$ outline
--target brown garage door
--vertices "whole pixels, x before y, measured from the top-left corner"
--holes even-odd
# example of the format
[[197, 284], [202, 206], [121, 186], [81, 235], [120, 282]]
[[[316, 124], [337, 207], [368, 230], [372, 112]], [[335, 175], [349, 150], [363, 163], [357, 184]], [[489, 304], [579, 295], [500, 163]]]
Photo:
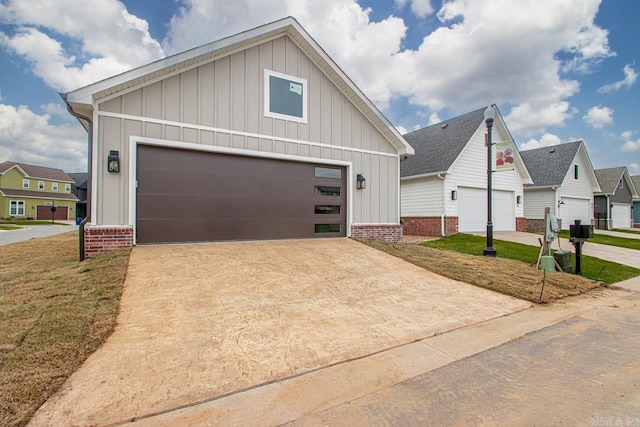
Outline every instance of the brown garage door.
[[346, 168], [333, 166], [203, 152], [144, 145], [138, 145], [137, 161], [136, 243], [192, 242], [203, 241], [331, 237], [346, 236]]
[[68, 220], [68, 206], [56, 206], [56, 211], [53, 213], [50, 205], [38, 205], [36, 213], [37, 215], [36, 219], [41, 220], [52, 220], [52, 214], [54, 220]]

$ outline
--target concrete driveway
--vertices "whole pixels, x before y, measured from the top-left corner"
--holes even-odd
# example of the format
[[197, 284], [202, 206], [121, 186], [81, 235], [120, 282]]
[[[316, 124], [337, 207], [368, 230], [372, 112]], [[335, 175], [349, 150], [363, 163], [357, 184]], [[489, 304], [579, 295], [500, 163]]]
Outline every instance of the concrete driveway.
[[4, 245], [37, 238], [44, 237], [67, 232], [77, 230], [77, 226], [69, 224], [65, 225], [46, 225], [28, 226], [24, 228], [16, 230], [0, 230], [0, 245]]
[[[592, 243], [587, 240], [583, 246], [582, 254], [606, 260], [640, 269], [640, 251], [636, 250], [607, 245]], [[494, 239], [502, 240], [531, 245], [539, 247], [538, 239], [542, 239], [543, 235], [534, 233], [505, 231], [494, 232]], [[568, 239], [560, 239], [560, 247], [564, 250], [569, 250], [575, 253], [575, 249]], [[552, 249], [558, 249], [558, 242], [556, 239], [552, 244]], [[485, 236], [485, 233], [473, 233], [478, 235]]]
[[132, 253], [116, 329], [108, 341], [75, 372], [56, 395], [43, 405], [31, 421], [31, 425], [101, 425], [117, 423], [183, 408], [267, 383], [335, 366], [451, 330], [526, 309], [530, 303], [445, 278], [349, 239], [269, 241], [135, 247]]

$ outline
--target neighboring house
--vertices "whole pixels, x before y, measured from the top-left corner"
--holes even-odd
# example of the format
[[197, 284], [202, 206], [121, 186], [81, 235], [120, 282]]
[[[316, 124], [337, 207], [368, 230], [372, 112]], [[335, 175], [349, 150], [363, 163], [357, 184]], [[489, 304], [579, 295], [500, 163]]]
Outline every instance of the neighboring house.
[[596, 227], [600, 229], [607, 229], [631, 227], [631, 211], [633, 199], [638, 197], [638, 193], [631, 179], [631, 177], [626, 167], [614, 167], [616, 168], [600, 169], [595, 171], [601, 190], [594, 197], [596, 223]]
[[543, 232], [545, 228], [544, 219], [545, 208], [550, 208], [550, 214], [557, 215], [561, 229], [569, 229], [576, 219], [581, 221], [583, 225], [590, 225], [593, 218], [593, 198], [595, 193], [601, 190], [583, 141], [576, 141], [567, 143], [523, 151], [520, 153], [533, 179], [533, 184], [525, 185], [525, 214], [527, 231]]
[[287, 18], [187, 51], [98, 82], [63, 95], [69, 107], [87, 130], [93, 150], [90, 171], [90, 219], [84, 231], [86, 256], [130, 244], [259, 239], [339, 237], [349, 236], [399, 241], [402, 237], [399, 204], [400, 157], [413, 154], [413, 149], [386, 118], [293, 18]]
[[[67, 220], [74, 217], [75, 211], [76, 196], [72, 194], [71, 189], [73, 181], [63, 170], [21, 163], [7, 161], [0, 164], [0, 217], [5, 218], [49, 220]], [[55, 206], [55, 213], [51, 210]]]
[[74, 183], [72, 187], [72, 191], [75, 196], [79, 199], [76, 205], [76, 218], [85, 218], [87, 214], [87, 189], [88, 173], [69, 173], [68, 175], [73, 179]]
[[[633, 204], [632, 208], [633, 212], [633, 219], [634, 227], [640, 228], [640, 197], [633, 198]], [[640, 193], [640, 175], [631, 176], [632, 181], [637, 192]]]
[[[445, 236], [459, 232], [482, 231], [486, 229], [487, 217], [487, 152], [486, 139], [487, 131], [484, 116], [486, 107], [466, 114], [404, 135], [405, 139], [414, 147], [417, 154], [401, 162], [401, 214], [404, 234], [417, 235]], [[511, 170], [492, 173], [492, 219], [494, 230], [524, 230], [523, 184], [531, 182], [531, 178], [514, 144]], [[492, 143], [512, 141], [511, 136], [497, 108], [492, 133]], [[496, 157], [496, 147], [492, 147], [492, 155]]]

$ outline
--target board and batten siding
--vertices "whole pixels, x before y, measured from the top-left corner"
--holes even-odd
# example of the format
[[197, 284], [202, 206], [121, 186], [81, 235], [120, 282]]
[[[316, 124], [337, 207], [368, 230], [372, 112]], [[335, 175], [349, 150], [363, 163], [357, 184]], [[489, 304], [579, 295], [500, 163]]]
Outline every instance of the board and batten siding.
[[[451, 173], [447, 175], [447, 179], [455, 180], [456, 187], [487, 188], [487, 149], [485, 142], [486, 127], [483, 123], [474, 134], [453, 165]], [[519, 195], [523, 195], [522, 177], [515, 167], [514, 170], [496, 172], [492, 173], [492, 188], [495, 190], [510, 191], [514, 193], [514, 200]], [[498, 126], [494, 126], [492, 137], [493, 142], [507, 141], [510, 137]], [[455, 211], [455, 203], [447, 203], [447, 216], [459, 216], [459, 212]], [[515, 217], [524, 217], [524, 208], [521, 204], [515, 206]], [[494, 146], [491, 154], [496, 154]], [[499, 209], [499, 205], [494, 208]]]
[[[565, 177], [561, 187], [559, 189], [559, 195], [560, 197], [564, 196], [587, 199], [593, 199], [593, 184], [587, 172], [591, 167], [584, 155], [581, 151], [579, 151], [573, 161]], [[575, 165], [578, 165], [578, 179], [575, 179]]]
[[[96, 172], [104, 178], [97, 181], [100, 186], [95, 193], [101, 198], [96, 205], [100, 207], [93, 217], [97, 224], [132, 224], [134, 218], [129, 218], [129, 182], [128, 170], [130, 137], [145, 137], [166, 141], [181, 142], [295, 156], [353, 162], [353, 180], [359, 172], [367, 178], [367, 190], [353, 192], [352, 223], [399, 223], [398, 208], [398, 187], [399, 167], [397, 151], [384, 137], [287, 35], [205, 63], [195, 64], [192, 68], [127, 91], [97, 100], [97, 130], [102, 149], [96, 153]], [[264, 116], [264, 70], [274, 71], [307, 80], [308, 102], [308, 122], [301, 123]], [[119, 150], [122, 170], [119, 174], [106, 173], [106, 159], [110, 150]]]
[[437, 177], [430, 177], [426, 178], [422, 178], [406, 180], [402, 180], [401, 191], [401, 216], [406, 217], [411, 217], [440, 216], [443, 212], [443, 180]]

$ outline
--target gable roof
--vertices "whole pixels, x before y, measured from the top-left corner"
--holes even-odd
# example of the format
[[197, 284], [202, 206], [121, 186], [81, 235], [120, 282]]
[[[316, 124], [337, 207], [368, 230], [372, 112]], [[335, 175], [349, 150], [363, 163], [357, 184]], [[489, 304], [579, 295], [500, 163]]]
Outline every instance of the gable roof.
[[446, 172], [452, 165], [484, 120], [485, 107], [446, 121], [405, 134], [404, 138], [415, 148], [415, 155], [401, 162], [401, 177]]
[[[558, 187], [562, 185], [569, 170], [581, 147], [590, 165], [591, 163], [582, 140], [577, 141], [522, 151], [520, 153], [533, 179], [533, 184], [527, 185], [528, 188], [549, 187]], [[596, 185], [593, 191], [599, 191], [597, 179], [591, 166], [591, 171]]]
[[84, 172], [85, 173], [69, 173], [68, 175], [72, 178], [74, 182], [74, 186], [77, 188], [87, 188], [88, 173]]
[[[635, 175], [631, 177], [632, 182], [634, 185], [637, 193], [638, 192], [640, 194], [640, 175]], [[640, 201], [640, 195], [634, 198], [636, 201]]]
[[43, 199], [62, 200], [78, 201], [79, 199], [73, 194], [69, 193], [65, 193], [49, 192], [28, 190], [7, 188], [0, 188], [0, 195], [8, 196]]
[[[156, 82], [170, 75], [193, 68], [243, 49], [286, 35], [292, 39], [297, 45], [340, 90], [397, 150], [400, 155], [412, 155], [414, 151], [397, 130], [306, 31], [292, 16], [283, 19], [173, 55], [143, 66], [61, 95], [69, 107], [77, 113], [91, 117], [94, 102], [112, 94], [126, 91]], [[80, 121], [87, 128], [88, 124]]]
[[617, 188], [620, 181], [623, 177], [626, 167], [615, 167], [614, 168], [600, 169], [595, 171], [598, 181], [601, 187], [602, 193], [607, 194], [614, 194]]
[[0, 174], [4, 174], [14, 168], [19, 169], [26, 177], [30, 178], [72, 183], [73, 179], [61, 169], [51, 168], [16, 162], [6, 161], [0, 164]]

